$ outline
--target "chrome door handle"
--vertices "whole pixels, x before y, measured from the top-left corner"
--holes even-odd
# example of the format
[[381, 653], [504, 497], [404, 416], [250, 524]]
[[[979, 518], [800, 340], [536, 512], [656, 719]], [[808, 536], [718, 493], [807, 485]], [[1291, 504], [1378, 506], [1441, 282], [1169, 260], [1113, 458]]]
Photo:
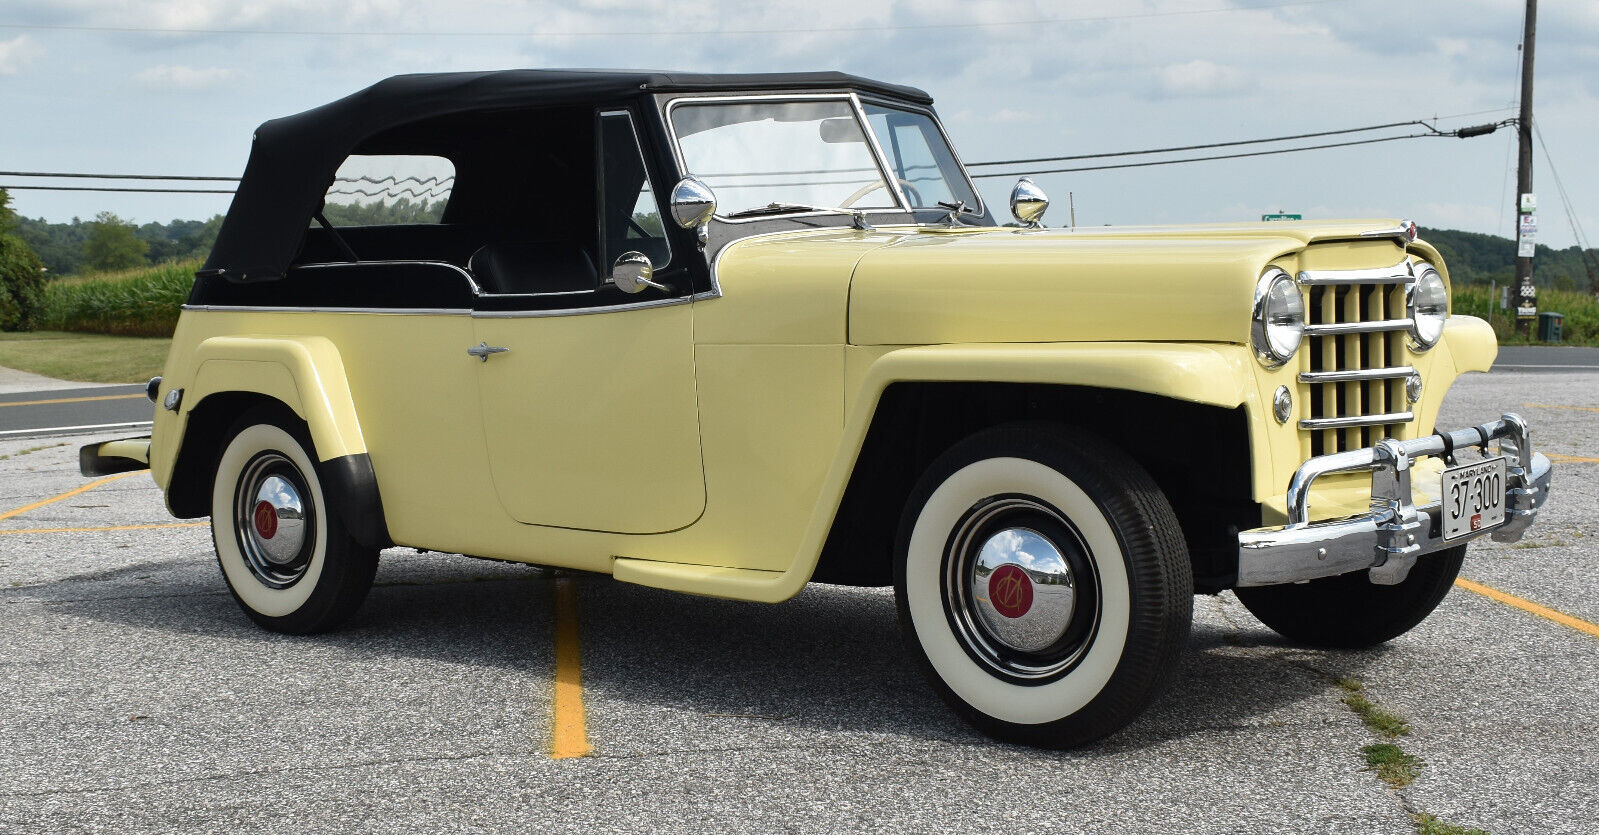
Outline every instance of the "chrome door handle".
[[467, 353], [472, 356], [479, 358], [482, 362], [486, 362], [490, 355], [509, 351], [509, 347], [495, 346], [489, 346], [484, 342], [480, 342], [480, 345], [467, 348]]

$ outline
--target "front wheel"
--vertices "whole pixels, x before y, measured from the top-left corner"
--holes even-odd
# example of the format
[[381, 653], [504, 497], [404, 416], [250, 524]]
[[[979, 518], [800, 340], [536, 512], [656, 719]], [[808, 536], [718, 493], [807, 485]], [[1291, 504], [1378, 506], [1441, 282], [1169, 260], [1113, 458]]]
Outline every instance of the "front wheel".
[[1053, 424], [1025, 423], [988, 429], [955, 445], [932, 464], [911, 495], [902, 519], [896, 559], [896, 596], [907, 641], [937, 692], [958, 714], [984, 732], [1003, 740], [1044, 747], [1071, 747], [1103, 737], [1126, 725], [1156, 697], [1175, 669], [1188, 636], [1192, 611], [1192, 573], [1183, 535], [1168, 501], [1145, 471], [1128, 456], [1101, 440]]
[[258, 410], [236, 424], [218, 462], [213, 487], [211, 525], [218, 561], [233, 597], [254, 622], [273, 631], [302, 634], [326, 631], [346, 619], [363, 601], [373, 581], [378, 560], [378, 550], [361, 546], [348, 534], [319, 474], [304, 426], [290, 416]]
[[1467, 546], [1463, 545], [1420, 557], [1404, 581], [1394, 585], [1373, 585], [1365, 571], [1324, 578], [1303, 583], [1234, 589], [1237, 597], [1258, 620], [1291, 641], [1309, 646], [1356, 649], [1378, 645], [1411, 630], [1436, 608], [1451, 588], [1463, 563]]

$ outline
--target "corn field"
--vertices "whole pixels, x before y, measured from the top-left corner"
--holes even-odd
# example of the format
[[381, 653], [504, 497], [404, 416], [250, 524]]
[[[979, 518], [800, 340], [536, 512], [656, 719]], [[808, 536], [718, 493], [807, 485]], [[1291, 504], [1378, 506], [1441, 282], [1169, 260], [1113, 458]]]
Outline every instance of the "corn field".
[[84, 278], [52, 281], [45, 288], [39, 327], [43, 329], [131, 336], [169, 337], [173, 333], [181, 306], [189, 295], [198, 262], [174, 262], [156, 267]]

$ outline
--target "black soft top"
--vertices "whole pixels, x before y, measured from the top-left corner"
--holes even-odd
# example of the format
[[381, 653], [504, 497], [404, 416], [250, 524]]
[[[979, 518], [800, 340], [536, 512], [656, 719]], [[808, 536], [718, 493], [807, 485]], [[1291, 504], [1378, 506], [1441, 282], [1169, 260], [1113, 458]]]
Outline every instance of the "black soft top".
[[694, 74], [668, 72], [523, 69], [505, 71], [414, 74], [391, 77], [344, 98], [298, 114], [268, 121], [257, 129], [245, 172], [203, 271], [240, 281], [282, 278], [300, 246], [308, 225], [339, 165], [367, 139], [400, 125], [460, 112], [609, 101], [661, 92], [694, 92], [815, 89], [853, 89], [929, 105], [933, 99], [920, 89], [880, 82], [842, 73]]

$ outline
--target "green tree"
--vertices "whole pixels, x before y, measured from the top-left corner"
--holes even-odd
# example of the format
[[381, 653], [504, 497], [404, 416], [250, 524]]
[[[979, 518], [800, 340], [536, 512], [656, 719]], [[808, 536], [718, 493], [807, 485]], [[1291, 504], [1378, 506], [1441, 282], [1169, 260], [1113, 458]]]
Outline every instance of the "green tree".
[[0, 331], [33, 330], [42, 300], [44, 281], [43, 265], [31, 249], [14, 231], [18, 221], [9, 206], [10, 196], [6, 190], [0, 188]]
[[89, 225], [89, 231], [84, 243], [84, 266], [91, 270], [121, 270], [144, 265], [149, 244], [138, 237], [135, 227], [111, 212], [101, 211]]

